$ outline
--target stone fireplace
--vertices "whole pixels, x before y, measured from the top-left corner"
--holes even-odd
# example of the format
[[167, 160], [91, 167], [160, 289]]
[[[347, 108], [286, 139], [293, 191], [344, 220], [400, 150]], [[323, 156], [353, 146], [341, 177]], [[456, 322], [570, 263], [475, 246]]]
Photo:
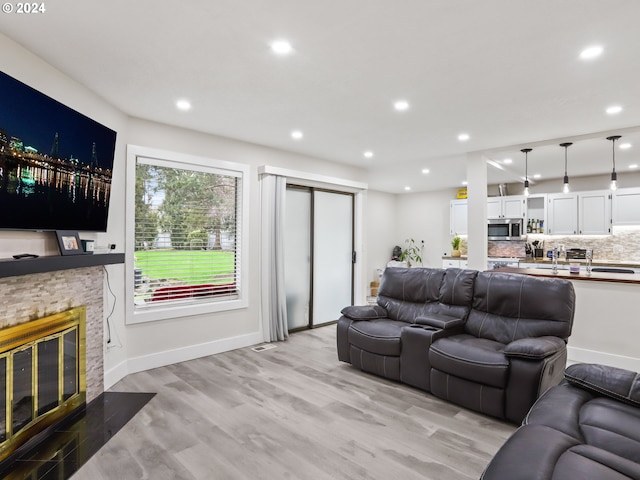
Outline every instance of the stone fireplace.
[[[78, 386], [78, 391], [86, 387], [86, 393], [82, 395], [82, 403], [91, 401], [103, 393], [104, 387], [103, 347], [104, 343], [103, 314], [103, 265], [92, 266], [48, 271], [41, 273], [11, 275], [7, 273], [0, 279], [0, 332], [18, 326], [22, 328], [39, 321], [45, 317], [66, 316], [64, 312], [81, 310], [86, 320], [84, 329], [85, 339], [84, 386]], [[28, 354], [20, 354], [16, 361], [29, 364]], [[122, 258], [110, 258], [102, 264], [122, 263]], [[75, 259], [71, 262], [98, 262], [97, 255], [92, 259]], [[34, 259], [35, 271], [41, 269], [42, 264], [48, 265], [48, 259], [38, 263]], [[58, 341], [61, 349], [70, 340], [71, 336]], [[24, 416], [12, 428], [18, 427], [28, 418]], [[3, 262], [0, 262], [0, 277], [2, 273]], [[55, 336], [55, 333], [49, 332], [47, 336]], [[11, 432], [10, 428], [5, 428], [5, 432]], [[55, 345], [56, 341], [52, 340], [51, 345]]]

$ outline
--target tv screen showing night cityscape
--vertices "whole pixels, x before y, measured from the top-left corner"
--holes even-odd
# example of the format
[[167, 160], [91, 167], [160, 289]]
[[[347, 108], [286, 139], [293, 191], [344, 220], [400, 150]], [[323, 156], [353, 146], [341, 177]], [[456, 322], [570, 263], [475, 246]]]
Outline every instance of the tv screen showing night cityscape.
[[0, 229], [31, 230], [45, 230], [106, 231], [116, 138], [116, 132], [0, 71]]

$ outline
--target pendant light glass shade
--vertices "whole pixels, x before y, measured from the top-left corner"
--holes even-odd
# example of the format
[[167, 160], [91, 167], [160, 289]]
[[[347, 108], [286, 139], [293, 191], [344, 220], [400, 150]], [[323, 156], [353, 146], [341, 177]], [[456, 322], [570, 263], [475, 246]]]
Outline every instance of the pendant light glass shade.
[[524, 194], [525, 196], [529, 196], [529, 191], [528, 170], [528, 153], [532, 151], [532, 149], [530, 148], [524, 148], [526, 149], [521, 149], [521, 152], [525, 153], [525, 171], [524, 190]]
[[569, 185], [569, 180], [567, 170], [567, 151], [568, 147], [572, 145], [572, 142], [568, 142], [560, 144], [561, 147], [564, 147], [565, 151], [564, 175], [563, 182], [563, 193], [569, 193], [570, 190]]
[[615, 142], [622, 137], [619, 135], [615, 135], [606, 138], [612, 142], [612, 168], [610, 188], [614, 192], [617, 188], [617, 174], [615, 170]]

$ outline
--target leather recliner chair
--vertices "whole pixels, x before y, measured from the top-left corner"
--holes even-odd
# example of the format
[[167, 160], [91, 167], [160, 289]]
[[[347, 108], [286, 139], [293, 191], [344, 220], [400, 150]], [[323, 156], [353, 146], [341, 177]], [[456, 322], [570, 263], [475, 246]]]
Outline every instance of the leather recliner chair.
[[570, 282], [554, 279], [496, 272], [479, 272], [475, 280], [473, 303], [462, 333], [435, 340], [428, 351], [431, 368], [431, 392], [437, 396], [482, 413], [520, 423], [537, 398], [549, 388], [561, 381], [567, 359], [566, 342], [571, 332], [574, 315], [575, 296], [573, 286]]

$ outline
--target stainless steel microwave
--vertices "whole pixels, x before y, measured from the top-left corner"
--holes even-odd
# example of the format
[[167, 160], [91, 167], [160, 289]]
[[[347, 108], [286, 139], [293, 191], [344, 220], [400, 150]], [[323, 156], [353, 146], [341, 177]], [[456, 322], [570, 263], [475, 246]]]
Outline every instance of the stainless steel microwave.
[[525, 232], [523, 230], [524, 220], [521, 218], [503, 218], [499, 219], [488, 219], [488, 240], [508, 241], [515, 240], [523, 240]]

